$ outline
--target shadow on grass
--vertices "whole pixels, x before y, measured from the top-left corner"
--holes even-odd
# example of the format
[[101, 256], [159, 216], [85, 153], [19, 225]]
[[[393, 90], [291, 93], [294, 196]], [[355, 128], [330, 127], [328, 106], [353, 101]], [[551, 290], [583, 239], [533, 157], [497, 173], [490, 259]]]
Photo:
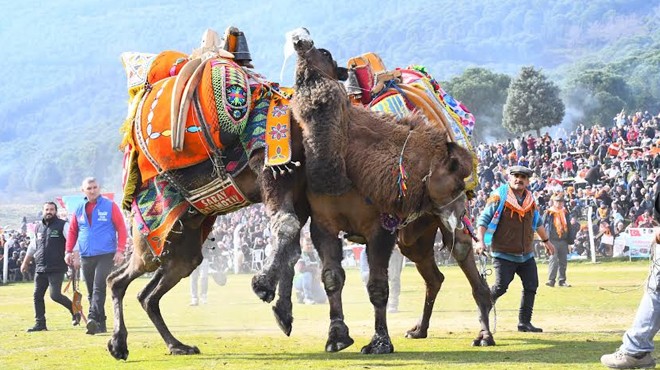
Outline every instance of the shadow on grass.
[[[231, 363], [260, 363], [283, 364], [292, 362], [327, 363], [337, 361], [346, 366], [403, 367], [424, 365], [453, 364], [490, 364], [494, 365], [511, 363], [559, 365], [576, 364], [597, 364], [602, 354], [611, 353], [620, 345], [620, 341], [579, 341], [551, 340], [539, 338], [511, 338], [494, 347], [469, 347], [467, 344], [464, 350], [447, 350], [426, 348], [415, 351], [404, 350], [385, 355], [363, 355], [358, 352], [362, 344], [357, 344], [339, 353], [326, 353], [321, 350], [317, 352], [273, 351], [236, 353], [225, 347], [218, 351], [219, 347], [202, 349], [203, 354], [186, 357], [186, 364], [193, 366], [195, 362], [205, 363], [209, 361], [217, 361]], [[131, 363], [154, 362], [153, 358], [142, 360], [127, 360]], [[171, 356], [164, 355], [161, 359], [154, 360], [160, 362], [173, 360]]]

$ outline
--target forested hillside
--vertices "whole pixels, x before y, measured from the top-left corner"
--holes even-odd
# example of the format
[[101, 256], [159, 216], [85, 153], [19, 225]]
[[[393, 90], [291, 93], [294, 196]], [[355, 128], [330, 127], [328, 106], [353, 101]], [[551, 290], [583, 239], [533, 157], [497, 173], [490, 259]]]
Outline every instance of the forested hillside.
[[[657, 105], [660, 97], [660, 54], [660, 0], [527, 1], [499, 0], [461, 2], [440, 0], [406, 1], [364, 0], [360, 2], [294, 1], [198, 1], [190, 3], [170, 0], [148, 1], [121, 0], [103, 1], [26, 0], [19, 2], [4, 2], [0, 32], [4, 71], [0, 88], [0, 201], [9, 202], [26, 194], [73, 191], [84, 176], [97, 175], [108, 190], [117, 190], [119, 184], [121, 155], [116, 149], [120, 139], [118, 129], [126, 113], [125, 76], [119, 61], [120, 53], [126, 51], [158, 52], [168, 48], [188, 52], [198, 46], [203, 31], [209, 27], [221, 32], [230, 24], [245, 30], [256, 69], [273, 80], [280, 81], [285, 32], [300, 26], [308, 27], [317, 44], [331, 50], [338, 61], [369, 51], [378, 52], [389, 68], [422, 63], [438, 80], [448, 81], [470, 67], [480, 67], [502, 74], [515, 75], [522, 65], [540, 67], [561, 87], [588, 69], [600, 68], [626, 78], [627, 87], [637, 100], [620, 100], [627, 105]], [[289, 59], [283, 83], [290, 84], [294, 61]]]

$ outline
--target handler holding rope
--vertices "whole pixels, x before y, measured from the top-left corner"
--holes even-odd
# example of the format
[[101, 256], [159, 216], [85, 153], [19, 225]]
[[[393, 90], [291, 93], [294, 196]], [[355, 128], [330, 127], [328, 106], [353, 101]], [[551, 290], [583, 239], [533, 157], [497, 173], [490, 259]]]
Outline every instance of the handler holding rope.
[[542, 329], [532, 325], [531, 320], [537, 288], [539, 284], [537, 268], [532, 245], [534, 231], [541, 237], [548, 255], [554, 254], [555, 250], [542, 223], [541, 219], [531, 192], [527, 189], [532, 172], [529, 168], [522, 166], [512, 166], [509, 170], [508, 184], [502, 185], [491, 194], [477, 224], [478, 228], [478, 243], [475, 251], [480, 255], [491, 248], [495, 273], [495, 282], [491, 289], [491, 297], [494, 302], [505, 293], [515, 274], [519, 276], [523, 285], [522, 299], [519, 314], [518, 332], [542, 332]]

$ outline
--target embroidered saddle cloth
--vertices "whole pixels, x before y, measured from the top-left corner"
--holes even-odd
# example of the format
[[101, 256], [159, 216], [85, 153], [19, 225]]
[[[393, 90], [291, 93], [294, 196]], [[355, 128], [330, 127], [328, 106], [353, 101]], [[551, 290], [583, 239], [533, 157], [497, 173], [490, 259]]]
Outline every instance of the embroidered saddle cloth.
[[[435, 79], [421, 66], [412, 66], [405, 69], [398, 68], [391, 72], [386, 71], [382, 61], [376, 56], [372, 56], [369, 61], [362, 64], [349, 61], [349, 68], [353, 68], [357, 78], [361, 94], [360, 102], [375, 111], [380, 111], [393, 114], [399, 117], [403, 117], [414, 111], [421, 111], [430, 122], [444, 126], [451, 141], [455, 142], [473, 153], [473, 172], [466, 180], [466, 190], [473, 190], [478, 184], [478, 179], [476, 174], [477, 163], [472, 136], [475, 121], [473, 116], [465, 106], [446, 93]], [[375, 65], [373, 78], [364, 78], [363, 73], [364, 65]], [[384, 82], [382, 89], [376, 92], [374, 87], [379, 82]], [[392, 76], [391, 80], [382, 79], [386, 76]]]

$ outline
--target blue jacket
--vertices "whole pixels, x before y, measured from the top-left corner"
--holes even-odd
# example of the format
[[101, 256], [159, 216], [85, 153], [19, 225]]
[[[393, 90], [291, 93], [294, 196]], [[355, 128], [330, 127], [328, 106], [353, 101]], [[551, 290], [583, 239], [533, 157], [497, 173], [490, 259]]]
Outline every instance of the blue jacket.
[[112, 253], [115, 253], [117, 249], [117, 232], [112, 221], [112, 209], [113, 203], [109, 199], [99, 196], [92, 212], [92, 219], [91, 226], [85, 211], [85, 207], [88, 202], [87, 200], [77, 208], [75, 214], [79, 228], [77, 244], [78, 244], [81, 257], [88, 257]]

